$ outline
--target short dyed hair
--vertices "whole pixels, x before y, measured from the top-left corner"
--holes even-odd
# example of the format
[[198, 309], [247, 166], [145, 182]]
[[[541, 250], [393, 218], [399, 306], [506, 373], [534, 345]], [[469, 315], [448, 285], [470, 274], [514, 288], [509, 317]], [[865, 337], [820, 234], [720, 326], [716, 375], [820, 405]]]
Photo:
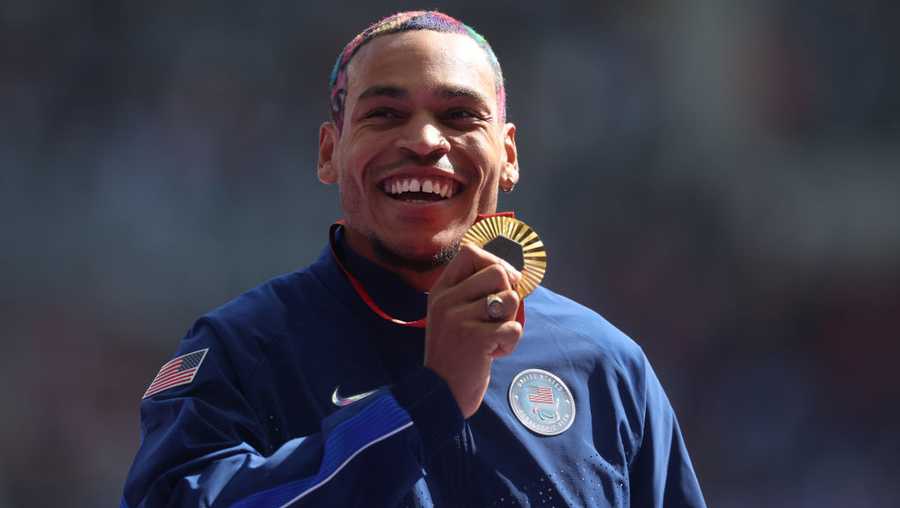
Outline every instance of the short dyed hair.
[[344, 48], [338, 57], [331, 73], [329, 82], [330, 94], [330, 109], [333, 120], [339, 131], [342, 127], [347, 83], [347, 68], [354, 55], [367, 43], [379, 36], [414, 30], [428, 30], [445, 33], [453, 33], [466, 35], [473, 39], [486, 54], [494, 74], [498, 110], [501, 122], [505, 122], [506, 114], [506, 97], [503, 76], [499, 62], [490, 45], [484, 37], [469, 26], [446, 14], [436, 11], [407, 11], [388, 16], [371, 25], [352, 39]]

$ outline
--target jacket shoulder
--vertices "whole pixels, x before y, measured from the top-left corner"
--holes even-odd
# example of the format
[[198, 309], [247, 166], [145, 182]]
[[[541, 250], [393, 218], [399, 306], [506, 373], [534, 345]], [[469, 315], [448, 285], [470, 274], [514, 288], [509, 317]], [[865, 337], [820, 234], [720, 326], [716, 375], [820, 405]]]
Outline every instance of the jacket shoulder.
[[275, 277], [245, 292], [203, 315], [198, 321], [210, 326], [224, 342], [243, 341], [252, 341], [261, 346], [284, 335], [287, 330], [314, 318], [317, 306], [322, 304], [324, 289], [309, 268]]
[[526, 320], [537, 319], [560, 331], [566, 340], [580, 343], [585, 347], [600, 353], [603, 358], [629, 370], [643, 370], [646, 362], [646, 357], [641, 347], [630, 337], [593, 310], [575, 301], [541, 286], [525, 299], [528, 305], [527, 309]]

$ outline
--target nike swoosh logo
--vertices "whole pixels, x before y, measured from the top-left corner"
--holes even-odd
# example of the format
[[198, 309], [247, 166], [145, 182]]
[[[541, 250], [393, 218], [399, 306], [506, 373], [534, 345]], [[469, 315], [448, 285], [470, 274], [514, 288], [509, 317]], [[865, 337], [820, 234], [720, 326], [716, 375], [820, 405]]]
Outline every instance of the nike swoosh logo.
[[345, 407], [360, 400], [365, 398], [373, 393], [378, 390], [373, 390], [366, 392], [354, 395], [344, 397], [339, 394], [340, 386], [338, 385], [335, 389], [332, 395], [332, 402], [335, 406], [340, 407]]

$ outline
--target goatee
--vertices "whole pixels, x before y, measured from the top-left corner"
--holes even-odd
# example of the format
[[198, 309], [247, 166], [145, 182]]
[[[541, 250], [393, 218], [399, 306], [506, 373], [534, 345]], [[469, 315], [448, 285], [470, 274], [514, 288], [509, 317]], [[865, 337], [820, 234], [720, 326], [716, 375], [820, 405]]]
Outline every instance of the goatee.
[[374, 252], [380, 261], [386, 265], [409, 270], [420, 273], [425, 273], [446, 265], [456, 256], [459, 251], [460, 245], [460, 240], [455, 240], [449, 245], [440, 249], [439, 251], [429, 258], [413, 258], [402, 255], [390, 249], [379, 238], [372, 236], [370, 239]]

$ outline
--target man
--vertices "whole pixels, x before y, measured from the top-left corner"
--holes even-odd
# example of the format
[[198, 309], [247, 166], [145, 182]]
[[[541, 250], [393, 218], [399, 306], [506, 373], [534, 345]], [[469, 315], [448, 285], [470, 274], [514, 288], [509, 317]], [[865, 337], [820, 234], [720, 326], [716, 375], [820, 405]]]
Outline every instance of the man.
[[514, 125], [506, 122], [503, 77], [494, 54], [482, 37], [453, 18], [433, 11], [396, 14], [366, 29], [343, 50], [332, 76], [332, 120], [321, 127], [318, 174], [321, 181], [339, 185], [344, 220], [331, 229], [331, 242], [317, 262], [304, 270], [274, 279], [201, 318], [183, 340], [175, 358], [164, 365], [142, 399], [142, 444], [126, 483], [123, 506], [581, 506], [701, 506], [705, 505], [673, 411], [640, 348], [595, 313], [541, 287], [521, 301], [516, 290], [522, 275], [508, 263], [459, 239], [481, 214], [495, 213], [498, 190], [511, 190], [519, 178]]

